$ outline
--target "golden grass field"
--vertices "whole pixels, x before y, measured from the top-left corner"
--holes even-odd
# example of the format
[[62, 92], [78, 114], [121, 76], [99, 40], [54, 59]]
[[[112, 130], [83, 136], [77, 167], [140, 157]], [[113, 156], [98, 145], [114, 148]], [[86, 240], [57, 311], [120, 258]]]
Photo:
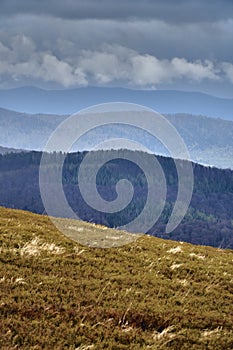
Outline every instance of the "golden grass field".
[[[46, 216], [41, 216], [21, 211], [0, 208], [0, 350], [23, 349], [77, 349], [81, 350], [116, 349], [188, 349], [216, 349], [229, 350], [233, 348], [233, 251], [164, 240], [144, 235], [124, 246], [102, 249], [80, 244], [59, 232]], [[120, 237], [123, 233], [80, 221], [75, 223], [76, 240], [79, 234], [92, 240], [96, 236]]]

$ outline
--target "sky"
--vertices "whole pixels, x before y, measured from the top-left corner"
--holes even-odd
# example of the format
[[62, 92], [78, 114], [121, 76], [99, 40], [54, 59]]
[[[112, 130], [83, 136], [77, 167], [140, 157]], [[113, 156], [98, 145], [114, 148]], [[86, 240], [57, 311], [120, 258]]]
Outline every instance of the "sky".
[[10, 88], [28, 85], [49, 89], [62, 89], [93, 86], [118, 86], [136, 89], [176, 89], [188, 91], [201, 91], [223, 97], [233, 97], [233, 0], [88, 0], [0, 0], [0, 88]]

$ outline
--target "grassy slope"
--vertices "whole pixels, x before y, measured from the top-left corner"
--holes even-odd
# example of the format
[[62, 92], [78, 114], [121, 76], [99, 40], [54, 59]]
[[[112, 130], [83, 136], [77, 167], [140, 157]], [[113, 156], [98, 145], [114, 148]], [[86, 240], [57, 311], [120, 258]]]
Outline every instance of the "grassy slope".
[[[102, 249], [86, 247], [72, 241], [57, 231], [50, 222], [48, 218], [26, 212], [0, 208], [0, 349], [158, 349], [233, 349], [233, 315], [232, 311], [233, 293], [233, 278], [232, 273], [233, 251], [196, 246], [144, 236], [133, 243], [119, 248]], [[86, 229], [87, 225], [80, 222], [80, 227]]]

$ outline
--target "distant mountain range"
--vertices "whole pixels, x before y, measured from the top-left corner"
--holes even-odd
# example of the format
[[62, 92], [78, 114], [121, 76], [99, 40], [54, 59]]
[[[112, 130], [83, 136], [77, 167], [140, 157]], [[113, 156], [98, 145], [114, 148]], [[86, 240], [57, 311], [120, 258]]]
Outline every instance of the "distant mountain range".
[[5, 155], [3, 154], [15, 153], [19, 153], [25, 150], [12, 148], [4, 147], [0, 146], [0, 154]]
[[[166, 116], [169, 121], [174, 125], [184, 140], [188, 148], [193, 161], [222, 168], [233, 168], [233, 122], [220, 119], [210, 118], [198, 115], [198, 116], [186, 114], [171, 114]], [[5, 148], [23, 149], [30, 150], [43, 150], [47, 140], [56, 127], [68, 116], [39, 114], [33, 115], [0, 109], [0, 145]], [[90, 149], [96, 144], [106, 138], [107, 140], [114, 136], [134, 140], [140, 142], [157, 154], [169, 155], [164, 147], [147, 134], [131, 128], [110, 126], [105, 128], [103, 133], [96, 130], [89, 132], [84, 140], [78, 144], [74, 150], [81, 150]], [[0, 153], [5, 153], [5, 149], [0, 149]]]
[[132, 90], [124, 88], [114, 88], [90, 87], [74, 89], [58, 90], [44, 90], [33, 87], [22, 87], [18, 88], [5, 90], [0, 90], [0, 106], [7, 109], [30, 113], [69, 114], [74, 113], [84, 108], [97, 104], [111, 102], [128, 102], [141, 104], [154, 109], [161, 113], [186, 113], [199, 115], [199, 114], [222, 119], [233, 120], [233, 99], [221, 98], [198, 92], [190, 92], [167, 90]]
[[58, 126], [60, 122], [66, 118], [63, 116], [50, 115], [46, 115], [38, 114], [34, 115], [12, 111], [7, 110], [0, 108], [0, 145], [5, 148], [26, 149], [31, 150], [35, 149], [40, 150], [45, 146], [46, 141], [53, 130]]

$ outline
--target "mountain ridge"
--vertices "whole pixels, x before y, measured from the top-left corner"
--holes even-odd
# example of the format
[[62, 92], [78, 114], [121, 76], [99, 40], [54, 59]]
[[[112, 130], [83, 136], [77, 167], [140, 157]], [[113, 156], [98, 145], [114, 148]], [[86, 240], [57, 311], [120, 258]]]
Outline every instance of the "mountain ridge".
[[228, 120], [233, 120], [233, 99], [218, 97], [200, 92], [196, 92], [176, 90], [135, 90], [124, 88], [119, 88], [113, 87], [109, 88], [101, 87], [89, 87], [72, 89], [54, 90], [45, 90], [35, 87], [21, 87], [12, 89], [0, 90], [0, 105], [4, 108], [16, 110], [29, 113], [70, 114], [78, 112], [81, 109], [97, 104], [112, 102], [125, 102], [141, 104], [154, 109], [161, 113], [180, 113], [203, 114], [211, 117], [220, 118]]
[[[164, 116], [171, 122], [183, 139], [190, 153], [191, 160], [203, 164], [224, 168], [233, 168], [233, 122], [221, 119], [217, 119], [200, 115], [178, 114], [168, 114]], [[57, 126], [69, 116], [63, 115], [29, 114], [11, 111], [0, 108], [0, 146], [5, 147], [18, 149], [35, 150], [43, 150], [48, 139]], [[92, 149], [94, 145], [113, 137], [118, 137], [136, 141], [145, 146], [154, 153], [158, 154], [169, 155], [165, 147], [147, 134], [134, 129], [127, 128], [127, 126], [117, 127], [110, 126], [89, 133], [80, 143], [76, 145], [76, 150], [87, 150]]]

